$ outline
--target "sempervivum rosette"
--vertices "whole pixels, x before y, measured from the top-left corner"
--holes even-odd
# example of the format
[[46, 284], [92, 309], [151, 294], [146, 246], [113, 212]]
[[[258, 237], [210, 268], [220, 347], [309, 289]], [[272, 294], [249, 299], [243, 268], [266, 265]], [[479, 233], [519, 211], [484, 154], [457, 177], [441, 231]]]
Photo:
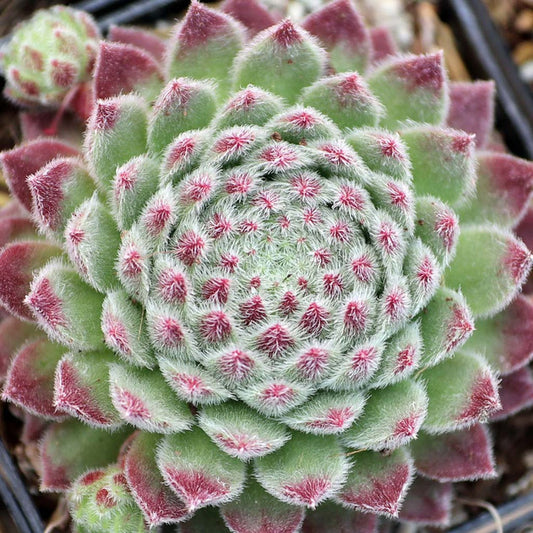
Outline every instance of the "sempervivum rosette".
[[0, 66], [6, 77], [5, 95], [15, 102], [25, 106], [70, 107], [86, 119], [89, 98], [88, 83], [92, 76], [99, 42], [101, 38], [100, 33], [93, 18], [85, 12], [63, 6], [55, 6], [49, 9], [37, 11], [29, 21], [21, 23], [16, 27], [12, 38], [2, 50], [0, 56]]
[[[44, 238], [9, 244], [0, 255], [1, 300], [21, 320], [35, 319], [44, 333], [21, 348], [10, 367], [3, 396], [52, 421], [42, 443], [43, 490], [66, 490], [79, 531], [139, 531], [177, 521], [181, 531], [287, 532], [306, 531], [374, 531], [377, 514], [431, 525], [446, 523], [452, 482], [494, 475], [490, 438], [482, 422], [503, 409], [498, 394], [498, 375], [522, 372], [531, 350], [516, 317], [500, 328], [497, 316], [517, 294], [531, 266], [531, 252], [510, 230], [523, 214], [533, 179], [532, 164], [507, 155], [475, 151], [485, 146], [491, 123], [491, 85], [449, 86], [440, 55], [389, 56], [383, 42], [374, 56], [371, 37], [347, 0], [338, 0], [306, 18], [301, 27], [286, 19], [276, 24], [261, 5], [234, 1], [222, 5], [232, 16], [194, 3], [168, 43], [164, 69], [153, 55], [134, 44], [101, 42], [93, 86], [97, 97], [81, 154], [56, 140], [38, 140], [2, 154], [2, 163], [13, 192], [32, 214]], [[252, 33], [266, 27], [247, 43], [244, 22]]]

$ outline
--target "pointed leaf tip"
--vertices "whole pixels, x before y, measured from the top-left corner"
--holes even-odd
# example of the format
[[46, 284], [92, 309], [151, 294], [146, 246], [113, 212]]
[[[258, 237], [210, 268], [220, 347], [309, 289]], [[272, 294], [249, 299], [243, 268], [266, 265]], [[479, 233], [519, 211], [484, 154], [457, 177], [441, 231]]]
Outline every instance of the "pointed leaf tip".
[[[415, 438], [426, 416], [428, 401], [424, 387], [419, 383], [413, 380], [408, 379], [381, 389], [374, 389], [366, 404], [363, 414], [355, 424], [342, 434], [341, 439], [346, 446], [357, 449], [366, 449], [378, 451], [385, 449], [393, 450], [402, 446]], [[389, 406], [385, 417], [383, 408], [385, 405]]]
[[171, 79], [161, 92], [157, 99], [150, 119], [148, 139], [149, 146], [155, 153], [163, 151], [180, 133], [189, 132], [189, 130], [197, 130], [208, 126], [216, 110], [216, 93], [213, 84], [205, 81], [198, 81], [187, 78]]
[[81, 161], [76, 158], [56, 158], [29, 177], [27, 181], [33, 197], [34, 209], [34, 215], [43, 229], [51, 230], [61, 237], [66, 223], [77, 204], [90, 197], [94, 191], [95, 185]]
[[256, 460], [255, 465], [255, 476], [264, 489], [281, 501], [294, 505], [305, 506], [313, 509], [321, 502], [336, 493], [345, 480], [348, 468], [348, 462], [336, 438], [330, 435], [324, 436], [305, 435], [298, 433], [294, 433], [292, 438], [283, 448]]
[[236, 89], [243, 88], [250, 84], [263, 88], [285, 98], [290, 102], [294, 103], [302, 89], [316, 81], [323, 72], [325, 60], [324, 52], [306, 31], [294, 25], [290, 20], [286, 19], [277, 25], [271, 27], [257, 35], [250, 45], [240, 53], [235, 62], [235, 80], [234, 85]]
[[53, 139], [39, 139], [19, 146], [13, 149], [0, 154], [0, 162], [2, 169], [3, 175], [12, 193], [29, 212], [32, 208], [32, 200], [31, 193], [26, 181], [27, 177], [37, 171], [43, 166], [54, 158], [74, 156], [78, 155], [78, 151], [72, 147], [60, 141]]
[[443, 54], [439, 52], [434, 54], [402, 57], [394, 57], [382, 63], [370, 76], [368, 80], [370, 88], [388, 110], [381, 124], [388, 128], [396, 128], [401, 121], [411, 120], [418, 122], [434, 124], [441, 124], [446, 117], [448, 106], [448, 89], [447, 78], [443, 63]]
[[0, 295], [0, 302], [9, 312], [22, 319], [32, 321], [34, 317], [30, 309], [25, 303], [25, 299], [30, 290], [30, 285], [32, 281], [34, 271], [43, 266], [48, 260], [61, 254], [61, 250], [48, 242], [29, 241], [8, 244], [0, 253], [0, 284], [2, 288]]
[[109, 370], [109, 384], [111, 400], [123, 420], [144, 431], [163, 434], [176, 433], [189, 429], [192, 424], [193, 420], [189, 407], [183, 402], [177, 398], [160, 373], [144, 369], [134, 369], [131, 365], [113, 364]]
[[229, 15], [208, 8], [199, 2], [193, 1], [190, 6], [185, 17], [170, 40], [167, 58], [166, 73], [166, 79], [185, 76], [195, 79], [215, 79], [218, 83], [218, 91], [220, 96], [225, 96], [229, 89], [230, 81], [228, 75], [236, 55], [243, 46], [245, 31], [241, 24]]
[[344, 72], [354, 70], [364, 72], [372, 54], [369, 34], [361, 18], [355, 9], [353, 3], [349, 0], [334, 0], [319, 10], [309, 15], [302, 23], [303, 27], [322, 42], [329, 54], [332, 65], [337, 72]]
[[377, 126], [383, 111], [381, 104], [371, 94], [366, 83], [360, 75], [355, 72], [348, 72], [335, 76], [330, 76], [317, 82], [305, 90], [302, 96], [303, 103], [317, 109], [327, 115], [342, 129], [355, 128], [366, 126]]
[[401, 132], [401, 136], [407, 146], [412, 164], [413, 180], [416, 192], [419, 196], [426, 195], [436, 196], [450, 205], [463, 204], [473, 196], [476, 182], [475, 146], [474, 137], [461, 131], [432, 126], [423, 125], [409, 128]]
[[529, 367], [525, 366], [516, 371], [503, 377], [500, 383], [500, 390], [499, 390], [502, 407], [491, 416], [491, 421], [498, 421], [506, 418], [526, 408], [530, 407], [533, 403], [533, 373]]
[[437, 93], [442, 89], [445, 83], [445, 73], [443, 65], [443, 52], [432, 54], [417, 56], [400, 61], [392, 67], [393, 72], [405, 83], [407, 89], [413, 91], [420, 89], [429, 89]]
[[65, 231], [66, 250], [72, 262], [77, 268], [81, 275], [92, 287], [101, 292], [105, 292], [115, 287], [118, 283], [114, 267], [120, 239], [118, 230], [113, 219], [95, 193], [76, 209], [67, 223]]
[[179, 38], [184, 47], [191, 48], [205, 45], [212, 39], [216, 38], [220, 39], [229, 30], [232, 19], [229, 17], [206, 6], [201, 2], [193, 0], [179, 29]]
[[38, 339], [24, 346], [17, 354], [10, 367], [3, 392], [3, 398], [22, 406], [33, 414], [47, 418], [57, 419], [62, 417], [66, 414], [54, 404], [54, 374], [56, 366], [65, 350], [62, 346], [50, 342], [45, 339]]
[[165, 485], [162, 477], [157, 468], [154, 452], [160, 442], [160, 436], [156, 434], [144, 433], [138, 433], [131, 443], [125, 457], [124, 469], [127, 480], [135, 500], [143, 512], [145, 518], [152, 527], [164, 523], [170, 523], [181, 522], [187, 518], [188, 513], [183, 502]]
[[199, 425], [220, 449], [229, 455], [245, 460], [255, 457], [259, 457], [273, 452], [282, 446], [289, 440], [290, 436], [286, 429], [280, 424], [262, 417], [255, 411], [239, 403], [226, 403], [220, 405], [202, 407], [199, 418]]
[[224, 503], [232, 500], [242, 491], [246, 475], [244, 463], [238, 459], [228, 456], [217, 447], [202, 430], [196, 427], [190, 431], [182, 434], [169, 435], [164, 438], [157, 452], [157, 463], [165, 481], [169, 486], [185, 504], [188, 510], [192, 512], [202, 507]]
[[305, 513], [305, 509], [281, 502], [269, 494], [252, 478], [248, 482], [247, 486], [237, 500], [222, 506], [221, 513], [226, 524], [233, 533], [297, 533], [300, 529]]
[[431, 368], [424, 370], [421, 377], [426, 381], [429, 401], [428, 413], [422, 429], [432, 434], [440, 434], [471, 426], [475, 423], [484, 421], [501, 407], [498, 391], [498, 382], [496, 376], [484, 359], [480, 355], [458, 352], [453, 357], [443, 361]]
[[476, 196], [459, 210], [461, 221], [467, 223], [475, 223], [490, 222], [508, 228], [516, 225], [525, 213], [533, 193], [533, 162], [524, 160], [507, 154], [490, 152], [482, 152], [477, 154], [477, 175]]
[[248, 33], [252, 36], [265, 29], [275, 24], [277, 21], [273, 14], [257, 0], [225, 0], [220, 7], [222, 11], [233, 17], [244, 25], [248, 29]]
[[[485, 225], [481, 226], [466, 226], [462, 229], [458, 242], [456, 256], [446, 272], [446, 283], [449, 287], [460, 289], [464, 295], [475, 316], [485, 317], [493, 315], [507, 305], [516, 294], [522, 285], [533, 263], [533, 256], [524, 243], [515, 237], [512, 233], [494, 226]], [[491, 290], [486, 289], [491, 286]]]
[[476, 319], [476, 328], [465, 346], [465, 350], [482, 353], [492, 367], [500, 373], [504, 375], [512, 373], [527, 364], [533, 357], [533, 320], [533, 301], [520, 294], [509, 306], [493, 317], [485, 319]]
[[111, 403], [109, 396], [108, 365], [113, 359], [112, 355], [105, 352], [86, 352], [82, 354], [78, 352], [65, 355], [57, 366], [55, 377], [54, 396], [55, 403], [58, 407], [94, 427], [114, 429], [120, 426], [123, 422]]
[[66, 266], [61, 260], [53, 259], [35, 275], [31, 284], [31, 289], [24, 301], [32, 310], [38, 322], [50, 337], [68, 346], [72, 346], [81, 349], [101, 348], [103, 338], [98, 318], [100, 316], [103, 296], [82, 281], [72, 267]]
[[92, 174], [103, 190], [108, 189], [118, 167], [136, 156], [146, 152], [147, 128], [146, 102], [138, 96], [131, 94], [97, 101], [88, 124], [85, 140], [86, 157]]
[[490, 134], [492, 131], [494, 119], [495, 85], [494, 81], [477, 81], [475, 82], [452, 82], [450, 85], [450, 105], [446, 121], [448, 126], [460, 130], [476, 135], [476, 145], [478, 149], [484, 148], [488, 143]]
[[95, 82], [95, 97], [99, 100], [133, 92], [138, 92], [150, 100], [155, 97], [159, 90], [163, 81], [163, 76], [155, 59], [148, 53], [134, 45], [103, 41], [100, 45], [94, 76]]
[[143, 30], [138, 28], [131, 27], [113, 26], [110, 29], [108, 35], [108, 39], [113, 42], [133, 45], [147, 52], [160, 64], [163, 60], [166, 47], [165, 42], [152, 32]]
[[388, 455], [375, 452], [362, 452], [354, 456], [354, 465], [345, 483], [338, 496], [339, 500], [344, 504], [362, 511], [393, 516], [397, 516], [398, 510], [412, 480], [414, 472], [413, 462], [406, 450], [402, 449], [395, 451]]

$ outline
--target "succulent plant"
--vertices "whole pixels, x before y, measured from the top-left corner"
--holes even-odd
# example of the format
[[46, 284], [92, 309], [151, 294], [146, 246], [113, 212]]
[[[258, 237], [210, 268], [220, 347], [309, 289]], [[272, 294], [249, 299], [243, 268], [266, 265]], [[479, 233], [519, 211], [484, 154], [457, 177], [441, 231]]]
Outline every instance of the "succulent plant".
[[[440, 53], [423, 56], [395, 56], [387, 41], [367, 32], [349, 0], [336, 0], [296, 24], [287, 19], [278, 22], [264, 7], [251, 1], [227, 0], [217, 12], [194, 1], [167, 44], [165, 58], [137, 34], [122, 33], [122, 43], [101, 41], [94, 76], [95, 104], [80, 151], [59, 139], [36, 139], [0, 155], [4, 173], [18, 204], [0, 218], [7, 244], [0, 255], [1, 302], [12, 315], [2, 321], [5, 354], [17, 351], [7, 371], [4, 398], [49, 421], [41, 444], [42, 490], [66, 491], [78, 531], [140, 531], [166, 523], [178, 523], [178, 531], [288, 532], [374, 531], [377, 515], [426, 524], [444, 524], [448, 518], [452, 482], [495, 475], [490, 438], [484, 422], [517, 410], [531, 400], [519, 392], [533, 390], [533, 381], [526, 366], [532, 351], [533, 304], [518, 294], [532, 263], [531, 253], [512, 230], [524, 214], [533, 184], [533, 164], [490, 149], [493, 84], [449, 84]], [[24, 208], [40, 230], [35, 235]]]
[[64, 6], [54, 7], [37, 11], [30, 20], [19, 24], [15, 29], [13, 37], [1, 52], [0, 59], [0, 66], [6, 77], [5, 95], [17, 103], [28, 106], [66, 107], [71, 106], [83, 114], [87, 98], [85, 85], [91, 78], [101, 37], [97, 25], [90, 15], [85, 12]]

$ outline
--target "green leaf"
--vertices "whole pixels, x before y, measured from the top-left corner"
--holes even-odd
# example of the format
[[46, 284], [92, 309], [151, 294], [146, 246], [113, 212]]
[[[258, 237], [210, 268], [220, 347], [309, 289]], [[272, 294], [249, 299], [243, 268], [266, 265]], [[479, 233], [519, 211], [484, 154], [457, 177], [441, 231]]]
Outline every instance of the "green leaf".
[[169, 43], [166, 69], [167, 79], [181, 77], [187, 77], [198, 80], [207, 78], [216, 80], [218, 84], [218, 95], [225, 98], [230, 88], [231, 79], [228, 75], [235, 57], [243, 45], [245, 35], [244, 28], [232, 17], [208, 8], [199, 2], [193, 2], [181, 24], [177, 28]]
[[389, 454], [373, 452], [363, 452], [353, 455], [353, 466], [344, 486], [337, 497], [344, 505], [366, 512], [396, 516], [402, 501], [406, 494], [414, 473], [413, 461], [405, 448], [401, 448]]
[[493, 315], [505, 307], [517, 293], [525, 280], [533, 262], [533, 256], [524, 243], [517, 238], [510, 232], [495, 226], [482, 225], [463, 227], [460, 235], [455, 258], [445, 273], [445, 282], [447, 286], [461, 290], [465, 297], [475, 316], [485, 317]]
[[441, 124], [446, 117], [448, 106], [448, 87], [442, 52], [432, 54], [415, 56], [394, 57], [381, 63], [369, 76], [368, 81], [371, 90], [386, 108], [386, 112], [380, 124], [386, 128], [393, 130], [399, 126], [401, 122], [408, 120], [433, 124]]
[[35, 276], [25, 301], [33, 310], [38, 322], [48, 334], [52, 338], [70, 347], [82, 349], [97, 349], [102, 347], [103, 339], [99, 318], [101, 313], [104, 296], [82, 281], [74, 269], [60, 260], [52, 260], [42, 269]]
[[252, 477], [248, 482], [246, 487], [237, 500], [222, 505], [220, 511], [227, 526], [232, 533], [261, 533], [267, 531], [282, 531], [288, 533], [295, 533], [300, 530], [305, 512], [303, 508], [289, 505], [270, 495]]
[[238, 90], [252, 84], [283, 97], [290, 103], [294, 103], [302, 90], [318, 79], [323, 72], [325, 60], [325, 53], [311, 38], [304, 30], [300, 29], [287, 19], [276, 26], [261, 34], [247, 47], [242, 51], [236, 59], [234, 67], [234, 88]]
[[160, 470], [166, 482], [170, 487], [186, 505], [190, 512], [208, 505], [218, 505], [232, 500], [242, 492], [246, 475], [244, 463], [238, 459], [229, 456], [219, 449], [200, 428], [196, 427], [189, 431], [179, 434], [169, 435], [164, 438], [157, 452], [157, 462]]
[[419, 383], [413, 380], [408, 379], [382, 389], [373, 390], [371, 395], [366, 404], [363, 414], [355, 424], [342, 434], [341, 438], [344, 444], [350, 448], [367, 449], [378, 451], [384, 449], [395, 449], [415, 438], [426, 415], [427, 407], [427, 397], [424, 387]]
[[440, 287], [428, 305], [420, 314], [422, 335], [424, 350], [421, 362], [421, 366], [431, 366], [454, 353], [467, 340], [474, 330], [474, 322], [471, 311], [462, 294], [445, 287]]
[[508, 154], [487, 152], [479, 152], [477, 156], [477, 177], [476, 196], [470, 200], [459, 209], [459, 214], [462, 222], [475, 223], [493, 223], [501, 227], [510, 228], [515, 226], [523, 216], [528, 206], [533, 188], [533, 162], [523, 160]]
[[131, 428], [112, 432], [101, 429], [96, 429], [74, 419], [70, 419], [61, 423], [51, 425], [45, 432], [41, 446], [42, 473], [41, 478], [41, 489], [49, 491], [65, 491], [76, 478], [89, 469], [106, 466], [110, 463], [116, 461], [120, 448], [125, 440], [131, 432]]
[[115, 271], [115, 262], [120, 243], [120, 235], [115, 222], [95, 192], [92, 197], [81, 204], [73, 214], [66, 227], [65, 234], [67, 251], [71, 260], [77, 268], [81, 276], [93, 287], [100, 292], [103, 293], [118, 286], [118, 281]]
[[303, 91], [301, 99], [302, 103], [319, 110], [333, 120], [335, 124], [344, 130], [351, 128], [359, 128], [365, 126], [377, 126], [384, 112], [383, 107], [370, 91], [364, 79], [354, 72], [321, 78]]
[[271, 494], [281, 501], [294, 505], [305, 506], [313, 508], [319, 503], [336, 493], [345, 480], [348, 468], [348, 462], [344, 455], [343, 451], [335, 436], [317, 436], [294, 433], [292, 438], [285, 446], [273, 453], [255, 460], [255, 475], [260, 484]]
[[200, 129], [208, 126], [216, 111], [216, 95], [214, 85], [206, 81], [201, 82], [186, 78], [172, 79], [162, 91], [155, 103], [149, 119], [148, 138], [148, 145], [154, 154], [160, 153], [181, 133], [191, 130]]
[[238, 402], [226, 402], [220, 405], [204, 406], [201, 410], [198, 422], [200, 426], [220, 449], [229, 455], [244, 460], [265, 455], [273, 452], [285, 444], [290, 436], [284, 425], [261, 416], [254, 410]]
[[124, 420], [136, 427], [145, 431], [164, 434], [177, 433], [189, 429], [193, 423], [193, 418], [189, 408], [186, 404], [177, 398], [160, 373], [145, 369], [135, 368], [129, 365], [119, 364], [114, 364], [110, 366], [109, 375], [108, 393], [114, 406]]
[[475, 141], [473, 136], [460, 131], [424, 125], [403, 130], [401, 136], [408, 149], [412, 167], [413, 183], [418, 196], [432, 195], [451, 205], [464, 203], [474, 195], [476, 180], [475, 147]]
[[118, 167], [122, 165], [132, 158], [145, 152], [147, 141], [147, 125], [146, 104], [141, 98], [133, 95], [127, 95], [98, 101], [95, 106], [88, 124], [85, 146], [89, 167], [99, 186], [104, 192], [108, 192]]
[[424, 430], [431, 433], [442, 433], [466, 427], [475, 422], [486, 420], [490, 414], [498, 410], [501, 406], [498, 394], [498, 382], [492, 371], [484, 359], [476, 354], [457, 353], [452, 357], [423, 372], [421, 378], [427, 383], [427, 395], [429, 400], [427, 416], [423, 426]]

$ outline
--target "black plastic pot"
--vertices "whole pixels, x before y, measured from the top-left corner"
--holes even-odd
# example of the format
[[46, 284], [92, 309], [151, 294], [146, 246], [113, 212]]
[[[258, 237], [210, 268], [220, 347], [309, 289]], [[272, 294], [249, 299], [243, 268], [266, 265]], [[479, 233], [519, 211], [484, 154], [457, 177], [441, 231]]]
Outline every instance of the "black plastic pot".
[[[533, 97], [530, 90], [521, 80], [504, 42], [491, 20], [481, 0], [439, 0], [440, 16], [451, 26], [466, 66], [474, 78], [495, 80], [497, 87], [497, 126], [511, 150], [518, 155], [533, 160]], [[176, 13], [187, 5], [187, 0], [84, 0], [74, 6], [92, 13], [97, 19], [102, 30], [106, 31], [112, 24], [125, 24], [137, 22], [149, 23]], [[44, 528], [41, 518], [20, 474], [3, 442], [0, 439], [0, 497], [19, 531], [14, 533], [42, 533]], [[497, 508], [504, 533], [520, 533], [533, 532], [533, 491]], [[492, 515], [487, 511], [474, 519], [450, 530], [450, 533], [498, 533], [498, 528]]]
[[[533, 491], [498, 507], [497, 510], [501, 523], [504, 532], [523, 533], [531, 533], [533, 530]], [[449, 533], [497, 533], [498, 529], [494, 518], [490, 513], [485, 513], [453, 529]]]
[[517, 68], [510, 55], [509, 50], [495, 26], [481, 0], [441, 0], [439, 4], [443, 20], [451, 25], [462, 57], [471, 75], [476, 78], [495, 80], [497, 88], [497, 128], [503, 135], [512, 152], [529, 159], [533, 159], [533, 96], [530, 89], [521, 79]]

